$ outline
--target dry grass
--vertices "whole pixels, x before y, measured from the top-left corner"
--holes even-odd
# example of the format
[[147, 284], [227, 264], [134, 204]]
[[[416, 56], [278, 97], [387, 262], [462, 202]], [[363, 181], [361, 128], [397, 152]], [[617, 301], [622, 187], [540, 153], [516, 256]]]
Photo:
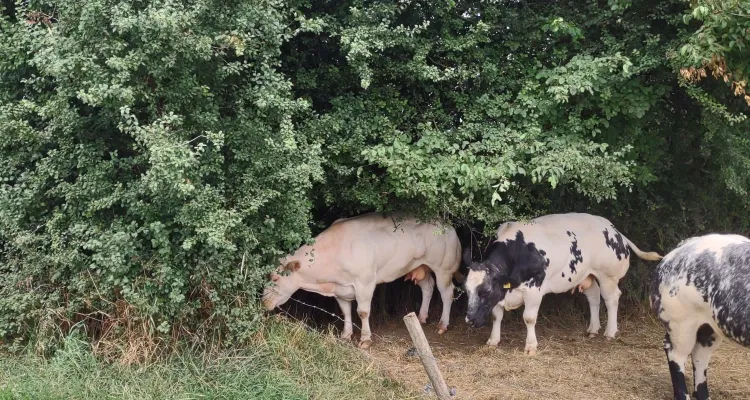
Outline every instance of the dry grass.
[[[424, 329], [447, 383], [457, 389], [456, 399], [552, 399], [556, 400], [575, 399], [672, 399], [671, 383], [662, 344], [663, 330], [648, 313], [639, 313], [623, 317], [617, 341], [608, 342], [601, 336], [590, 340], [585, 336], [586, 322], [582, 316], [556, 317], [553, 321], [541, 317], [537, 327], [539, 353], [535, 358], [523, 354], [526, 330], [517, 311], [506, 313], [500, 346], [495, 350], [484, 345], [489, 335], [489, 328], [471, 329], [455, 316], [448, 334], [437, 336], [434, 318]], [[406, 327], [399, 321], [391, 321], [372, 328], [379, 335], [369, 353], [389, 376], [396, 377], [408, 387], [422, 391], [428, 380], [417, 356], [407, 357], [405, 352], [412, 347]], [[750, 399], [750, 352], [724, 343], [711, 360], [709, 372], [709, 386], [713, 399]]]
[[[291, 322], [284, 318], [268, 318], [261, 329], [245, 346], [231, 350], [211, 351], [178, 350], [165, 351], [145, 362], [137, 363], [130, 358], [111, 357], [109, 353], [97, 354], [86, 336], [70, 334], [51, 357], [45, 358], [31, 352], [19, 354], [0, 353], [0, 400], [45, 399], [240, 399], [286, 400], [318, 399], [323, 400], [357, 399], [368, 400], [417, 398], [420, 393], [412, 394], [402, 385], [379, 374], [378, 365], [329, 335], [307, 329], [304, 325]], [[121, 354], [142, 354], [129, 342], [123, 342], [123, 349], [135, 349]]]

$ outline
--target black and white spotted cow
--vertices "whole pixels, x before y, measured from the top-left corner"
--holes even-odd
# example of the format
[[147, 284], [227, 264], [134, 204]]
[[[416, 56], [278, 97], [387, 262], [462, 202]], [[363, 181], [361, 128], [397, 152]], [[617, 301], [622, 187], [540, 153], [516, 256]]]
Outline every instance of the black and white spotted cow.
[[737, 235], [710, 234], [685, 240], [666, 256], [657, 267], [652, 278], [650, 298], [651, 307], [666, 327], [664, 344], [674, 392], [674, 399], [690, 399], [685, 380], [684, 369], [688, 356], [692, 356], [695, 396], [700, 400], [709, 399], [706, 372], [711, 355], [725, 338], [743, 346], [750, 347], [750, 239]]
[[579, 288], [587, 297], [590, 307], [591, 316], [588, 331], [591, 337], [597, 335], [601, 327], [599, 319], [600, 298], [604, 298], [609, 313], [605, 335], [609, 339], [614, 338], [617, 331], [617, 310], [620, 293], [618, 282], [626, 273], [629, 267], [630, 250], [644, 260], [661, 260], [661, 255], [652, 252], [644, 253], [624, 236], [605, 218], [580, 213], [544, 215], [528, 222], [511, 222], [501, 225], [497, 232], [497, 240], [488, 248], [482, 262], [473, 263], [468, 253], [464, 251], [464, 262], [471, 265], [465, 284], [468, 294], [468, 309], [466, 321], [476, 327], [485, 326], [491, 313], [494, 320], [488, 345], [496, 346], [500, 339], [500, 327], [504, 310], [513, 310], [525, 304], [523, 316], [527, 327], [525, 354], [535, 355], [537, 350], [535, 327], [538, 312], [543, 296], [548, 293], [561, 293]]

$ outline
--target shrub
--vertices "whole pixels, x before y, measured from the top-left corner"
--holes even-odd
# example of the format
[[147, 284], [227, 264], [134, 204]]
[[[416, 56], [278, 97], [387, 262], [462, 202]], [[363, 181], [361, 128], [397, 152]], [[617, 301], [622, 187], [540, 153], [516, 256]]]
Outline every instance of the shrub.
[[[181, 337], [235, 343], [248, 337], [258, 326], [257, 292], [278, 257], [311, 237], [316, 230], [338, 217], [374, 210], [402, 210], [427, 218], [443, 218], [491, 233], [500, 221], [551, 212], [588, 211], [610, 217], [630, 238], [648, 248], [666, 250], [682, 237], [710, 230], [747, 228], [750, 146], [745, 98], [735, 96], [746, 73], [744, 4], [608, 1], [606, 8], [597, 3], [530, 1], [328, 1], [96, 0], [77, 2], [3, 0], [0, 34], [0, 336], [10, 342], [34, 338], [43, 352], [78, 322], [103, 343], [138, 343], [138, 357], [148, 357], [163, 341]], [[629, 286], [637, 299], [644, 286], [643, 269]], [[702, 78], [706, 69], [722, 73]]]
[[17, 3], [13, 14], [0, 20], [0, 129], [4, 134], [0, 149], [0, 243], [3, 249], [0, 261], [0, 335], [7, 338], [54, 337], [59, 327], [85, 320], [93, 335], [135, 332], [142, 336], [175, 335], [222, 335], [227, 327], [231, 339], [240, 339], [253, 331], [258, 315], [251, 306], [265, 266], [287, 248], [309, 237], [310, 200], [304, 194], [321, 174], [319, 146], [296, 129], [297, 121], [310, 115], [307, 103], [292, 96], [290, 81], [277, 71], [280, 47], [307, 23], [282, 2], [196, 2], [105, 1]]

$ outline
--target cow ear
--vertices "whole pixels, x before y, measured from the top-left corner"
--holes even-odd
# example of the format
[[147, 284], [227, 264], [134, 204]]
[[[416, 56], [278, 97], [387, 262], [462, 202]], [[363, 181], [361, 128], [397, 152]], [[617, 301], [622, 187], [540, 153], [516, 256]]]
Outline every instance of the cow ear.
[[504, 288], [509, 284], [509, 280], [507, 275], [501, 274], [496, 274], [492, 279], [492, 283], [494, 288], [501, 289], [499, 288]]
[[462, 260], [465, 266], [469, 266], [473, 263], [472, 254], [472, 248], [468, 247], [464, 249], [462, 257]]
[[295, 272], [300, 269], [301, 265], [302, 264], [298, 261], [291, 261], [293, 262], [289, 262], [285, 267], [285, 270], [292, 272]]

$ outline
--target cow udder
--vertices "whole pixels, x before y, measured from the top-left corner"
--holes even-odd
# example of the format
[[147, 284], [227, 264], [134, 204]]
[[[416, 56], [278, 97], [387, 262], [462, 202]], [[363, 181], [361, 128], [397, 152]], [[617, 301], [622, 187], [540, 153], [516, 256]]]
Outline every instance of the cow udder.
[[411, 271], [405, 275], [405, 281], [410, 280], [415, 284], [423, 280], [431, 271], [427, 265], [422, 264]]

